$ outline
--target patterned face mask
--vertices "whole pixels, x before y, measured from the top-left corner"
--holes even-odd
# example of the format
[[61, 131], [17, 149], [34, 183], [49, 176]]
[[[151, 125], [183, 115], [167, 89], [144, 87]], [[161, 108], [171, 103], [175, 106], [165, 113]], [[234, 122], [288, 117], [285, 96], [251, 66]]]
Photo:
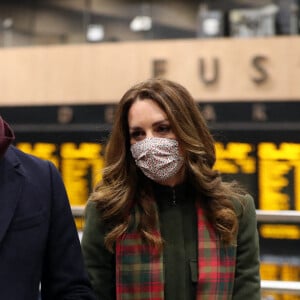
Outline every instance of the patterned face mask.
[[167, 180], [178, 173], [184, 162], [183, 157], [179, 153], [179, 147], [178, 143], [175, 139], [163, 138], [147, 138], [132, 145], [131, 150], [133, 157], [135, 160], [136, 164], [147, 177], [155, 181], [163, 181]]

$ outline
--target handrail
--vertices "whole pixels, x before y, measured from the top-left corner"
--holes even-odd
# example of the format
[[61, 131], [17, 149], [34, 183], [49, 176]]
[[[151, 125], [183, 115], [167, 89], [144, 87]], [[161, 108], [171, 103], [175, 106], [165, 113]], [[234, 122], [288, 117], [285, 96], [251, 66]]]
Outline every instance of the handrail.
[[263, 291], [267, 291], [274, 292], [280, 294], [287, 294], [300, 295], [300, 282], [294, 281], [281, 281], [265, 280], [261, 280], [261, 290]]
[[83, 217], [84, 215], [85, 206], [71, 206], [72, 212], [74, 217]]
[[[259, 222], [283, 223], [300, 223], [300, 211], [284, 210], [276, 211], [278, 210], [256, 210], [257, 220]], [[261, 291], [273, 292], [279, 294], [287, 294], [300, 295], [300, 282], [294, 281], [285, 281], [265, 280], [261, 280]]]
[[275, 223], [279, 222], [284, 223], [300, 223], [300, 211], [288, 210], [256, 210], [257, 220], [259, 222], [270, 222]]

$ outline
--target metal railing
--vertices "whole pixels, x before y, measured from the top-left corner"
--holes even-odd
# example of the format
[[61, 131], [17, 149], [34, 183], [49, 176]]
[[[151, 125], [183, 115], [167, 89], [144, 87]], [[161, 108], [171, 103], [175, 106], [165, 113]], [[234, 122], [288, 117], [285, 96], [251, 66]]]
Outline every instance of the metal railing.
[[275, 210], [256, 210], [257, 218], [258, 222], [282, 223], [299, 223], [300, 225], [300, 212], [288, 210], [283, 210], [279, 211]]
[[[263, 210], [256, 210], [257, 218], [258, 222], [281, 223], [285, 224], [288, 223], [300, 223], [300, 212], [287, 210], [276, 211], [274, 210], [269, 211]], [[273, 292], [279, 294], [287, 294], [300, 295], [300, 282], [294, 281], [281, 281], [265, 280], [261, 280], [261, 287], [262, 291]]]
[[80, 217], [84, 216], [84, 212], [85, 208], [84, 206], [71, 206], [72, 212], [74, 217]]
[[[286, 210], [278, 211], [256, 210], [257, 218], [257, 222], [281, 223], [300, 223], [300, 212], [294, 211], [290, 211]], [[261, 280], [261, 288], [262, 292], [273, 292], [279, 294], [287, 294], [300, 295], [300, 282], [292, 281], [283, 281], [265, 280]], [[80, 217], [84, 215], [84, 207], [80, 206], [72, 206], [73, 217]]]
[[300, 283], [296, 281], [281, 281], [265, 280], [261, 280], [261, 289], [262, 291], [273, 292], [279, 294], [287, 294], [300, 295]]

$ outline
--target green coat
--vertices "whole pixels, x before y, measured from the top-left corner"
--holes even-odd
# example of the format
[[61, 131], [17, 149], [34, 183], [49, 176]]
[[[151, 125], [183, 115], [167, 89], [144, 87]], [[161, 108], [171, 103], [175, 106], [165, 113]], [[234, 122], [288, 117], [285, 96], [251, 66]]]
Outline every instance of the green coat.
[[[173, 188], [156, 185], [155, 190], [159, 213], [160, 229], [164, 242], [164, 256], [165, 300], [191, 300], [196, 298], [197, 276], [197, 218], [193, 195], [184, 185]], [[259, 251], [254, 202], [249, 195], [246, 199], [246, 206], [244, 212], [240, 218], [237, 240], [236, 268], [233, 295], [232, 300], [260, 300]], [[91, 282], [99, 299], [115, 299], [115, 256], [104, 248], [104, 230], [94, 203], [90, 202], [87, 206], [86, 213], [86, 221], [82, 241], [82, 249]], [[235, 203], [235, 208], [239, 214], [242, 210], [240, 203]]]

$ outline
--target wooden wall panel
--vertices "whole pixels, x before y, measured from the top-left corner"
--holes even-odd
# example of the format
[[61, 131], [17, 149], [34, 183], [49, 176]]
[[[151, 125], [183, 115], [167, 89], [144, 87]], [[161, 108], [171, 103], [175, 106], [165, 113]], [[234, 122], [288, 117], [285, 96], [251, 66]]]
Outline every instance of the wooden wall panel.
[[[78, 103], [90, 104], [95, 103], [110, 103], [118, 101], [127, 88], [136, 83], [153, 76], [153, 60], [165, 60], [166, 67], [164, 77], [180, 82], [188, 88], [197, 100], [214, 101], [275, 101], [287, 100], [298, 101], [300, 97], [300, 37], [276, 37], [274, 38], [249, 39], [173, 40], [94, 44], [60, 46], [17, 48], [0, 49], [0, 105], [18, 105]], [[210, 78], [213, 74], [213, 59], [217, 60], [219, 65], [218, 80], [211, 84], [205, 84], [200, 74], [199, 59], [203, 59], [206, 69], [205, 78]], [[259, 84], [254, 82], [253, 78], [260, 79], [266, 78]], [[252, 66], [255, 58], [259, 60], [257, 67]]]

